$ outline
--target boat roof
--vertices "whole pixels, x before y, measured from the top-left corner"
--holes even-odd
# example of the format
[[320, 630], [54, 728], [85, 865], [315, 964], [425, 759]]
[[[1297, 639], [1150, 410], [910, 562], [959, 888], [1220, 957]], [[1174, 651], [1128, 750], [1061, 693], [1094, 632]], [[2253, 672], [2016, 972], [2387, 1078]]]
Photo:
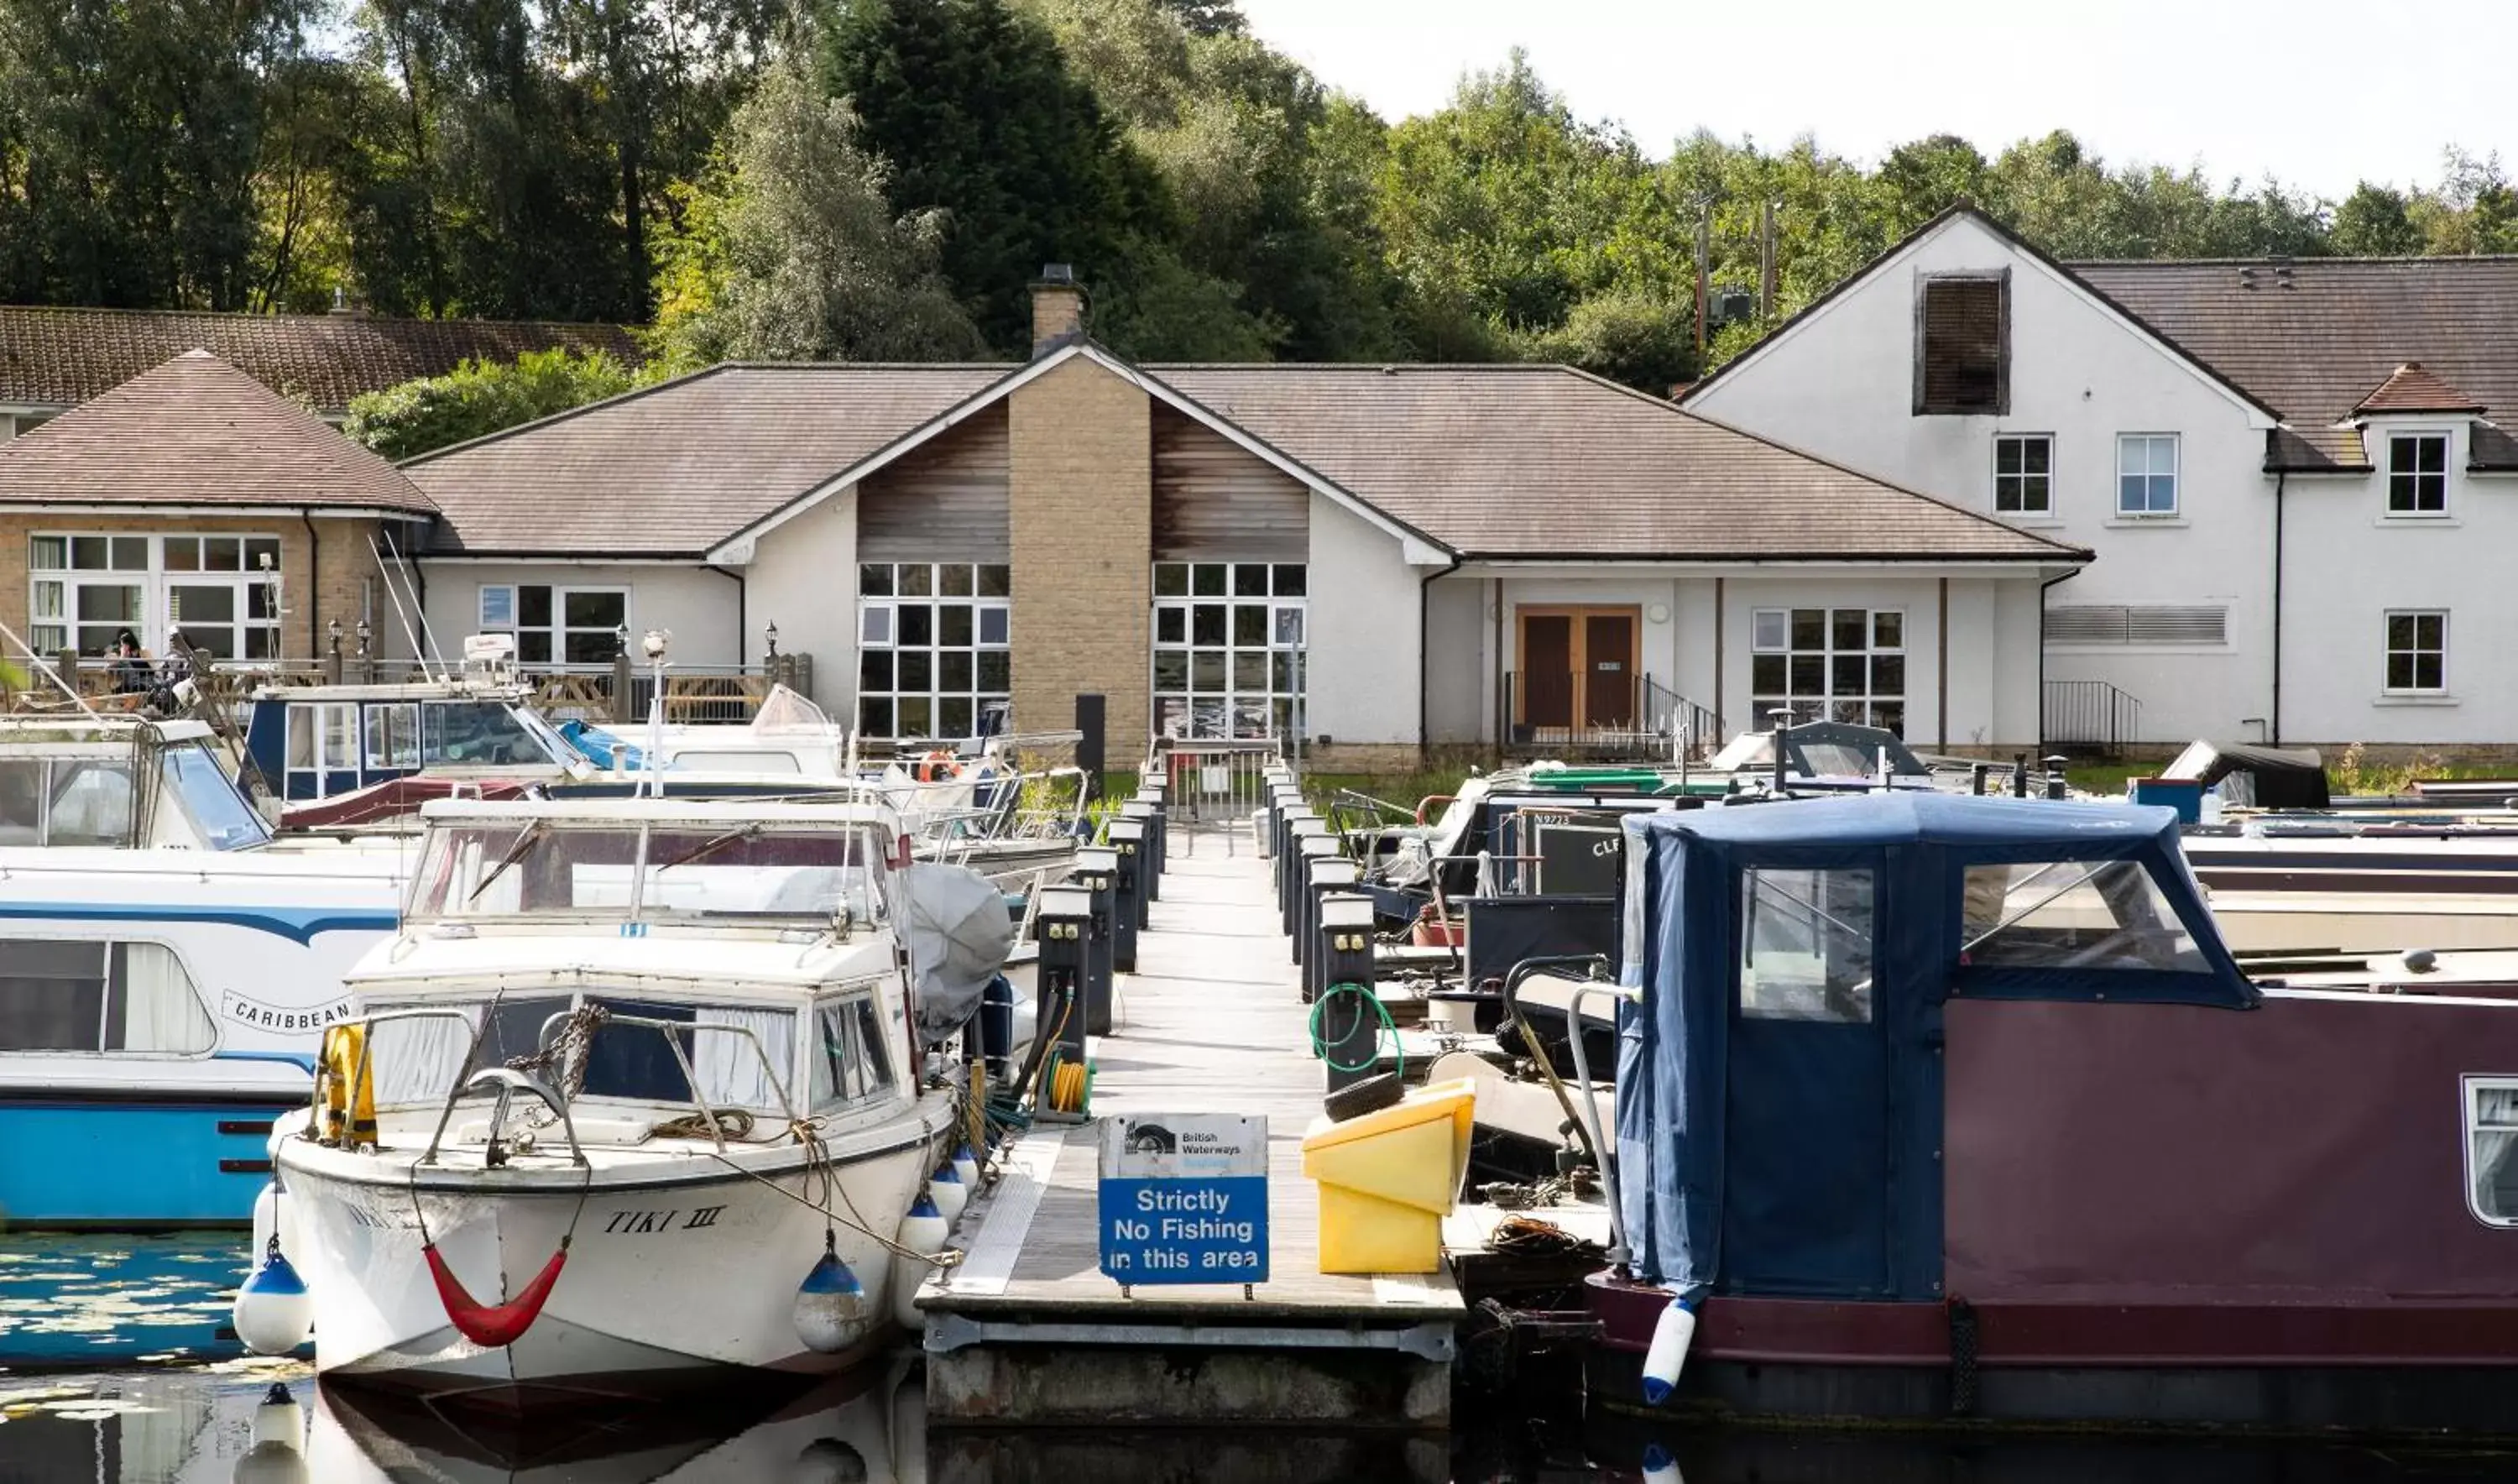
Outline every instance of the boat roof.
[[1629, 822], [1628, 828], [1692, 836], [1706, 841], [1752, 845], [1839, 847], [1900, 844], [2009, 848], [2034, 845], [2118, 849], [2155, 840], [2175, 846], [2178, 827], [2175, 810], [2162, 807], [2009, 799], [1902, 790], [1643, 815]]
[[191, 742], [210, 739], [214, 733], [207, 722], [192, 719], [154, 720], [135, 714], [111, 713], [54, 712], [0, 714], [0, 741], [70, 743], [100, 741], [128, 744], [131, 733], [144, 727], [152, 728], [164, 742]]
[[360, 683], [268, 684], [256, 688], [251, 695], [254, 700], [353, 702], [491, 701], [513, 703], [525, 699], [530, 692], [523, 684], [511, 680], [488, 681], [458, 678], [446, 680]]
[[746, 825], [863, 823], [888, 829], [894, 827], [895, 812], [878, 801], [800, 802], [755, 798], [705, 800], [671, 796], [583, 799], [431, 800], [421, 807], [422, 819], [437, 824], [482, 821], [546, 820], [557, 823], [659, 823], [723, 827]]

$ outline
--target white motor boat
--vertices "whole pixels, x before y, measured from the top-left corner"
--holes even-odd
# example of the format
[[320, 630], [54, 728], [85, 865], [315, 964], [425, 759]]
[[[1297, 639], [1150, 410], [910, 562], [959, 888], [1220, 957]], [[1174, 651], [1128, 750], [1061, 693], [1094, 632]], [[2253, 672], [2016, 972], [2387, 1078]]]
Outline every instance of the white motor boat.
[[[886, 1334], [945, 1235], [926, 1197], [957, 1121], [957, 1090], [922, 1080], [922, 1037], [911, 1019], [898, 821], [881, 805], [638, 800], [431, 802], [404, 930], [350, 974], [351, 1017], [326, 1042], [325, 1083], [305, 1127], [274, 1140], [282, 1199], [273, 1235], [310, 1290], [320, 1374], [506, 1406], [633, 1395], [730, 1378], [746, 1369], [835, 1370]], [[829, 1257], [844, 1265], [847, 1303], [804, 1314], [798, 1288], [811, 1271], [834, 1292]]]

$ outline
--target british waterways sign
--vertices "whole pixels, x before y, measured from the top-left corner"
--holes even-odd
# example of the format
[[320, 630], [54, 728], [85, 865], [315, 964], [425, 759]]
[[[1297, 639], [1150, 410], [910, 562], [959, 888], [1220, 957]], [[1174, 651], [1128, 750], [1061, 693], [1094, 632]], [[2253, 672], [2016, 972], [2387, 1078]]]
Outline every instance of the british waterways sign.
[[1267, 1124], [1265, 1117], [1204, 1114], [1106, 1116], [1101, 1122], [1099, 1207], [1101, 1269], [1119, 1284], [1258, 1283], [1268, 1281]]

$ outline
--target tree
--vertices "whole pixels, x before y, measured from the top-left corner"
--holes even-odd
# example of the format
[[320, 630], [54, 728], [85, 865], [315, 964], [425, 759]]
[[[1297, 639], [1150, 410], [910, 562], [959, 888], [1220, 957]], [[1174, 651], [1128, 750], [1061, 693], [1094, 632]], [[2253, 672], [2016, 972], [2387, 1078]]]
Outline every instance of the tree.
[[2355, 256], [2404, 256], [2422, 250], [2422, 234], [2411, 218], [2408, 196], [2394, 188], [2363, 181], [2335, 210], [2329, 231], [2329, 244], [2336, 253]]
[[682, 203], [683, 229], [666, 241], [656, 337], [662, 361], [673, 367], [696, 367], [723, 360], [907, 360], [972, 358], [984, 353], [984, 342], [934, 265], [945, 219], [935, 209], [895, 219], [886, 198], [887, 167], [861, 146], [859, 123], [845, 104], [822, 96], [808, 59], [798, 49], [771, 65], [752, 98], [732, 116], [715, 167]]
[[400, 460], [631, 390], [641, 377], [601, 351], [579, 355], [564, 348], [525, 353], [509, 365], [469, 359], [444, 376], [415, 379], [352, 400], [344, 433], [389, 459]]
[[1045, 27], [997, 0], [829, 0], [818, 47], [824, 90], [850, 100], [862, 124], [861, 145], [890, 164], [890, 207], [901, 217], [936, 210], [947, 214], [940, 258], [945, 275], [990, 344], [1016, 354], [1029, 349], [1028, 283], [1051, 261], [1072, 263], [1106, 307], [1128, 291], [1119, 269], [1172, 234], [1160, 179], [1123, 141], [1088, 87], [1071, 75]]

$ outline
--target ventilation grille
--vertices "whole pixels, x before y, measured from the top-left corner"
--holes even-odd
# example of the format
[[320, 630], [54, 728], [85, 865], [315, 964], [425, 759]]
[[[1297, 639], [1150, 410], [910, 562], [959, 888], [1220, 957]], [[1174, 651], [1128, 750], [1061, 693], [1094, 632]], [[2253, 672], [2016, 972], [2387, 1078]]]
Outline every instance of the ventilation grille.
[[2221, 645], [2227, 642], [2227, 607], [2218, 605], [2153, 606], [2083, 605], [2053, 607], [2046, 615], [2046, 638], [2050, 643], [2072, 644], [2189, 645]]

